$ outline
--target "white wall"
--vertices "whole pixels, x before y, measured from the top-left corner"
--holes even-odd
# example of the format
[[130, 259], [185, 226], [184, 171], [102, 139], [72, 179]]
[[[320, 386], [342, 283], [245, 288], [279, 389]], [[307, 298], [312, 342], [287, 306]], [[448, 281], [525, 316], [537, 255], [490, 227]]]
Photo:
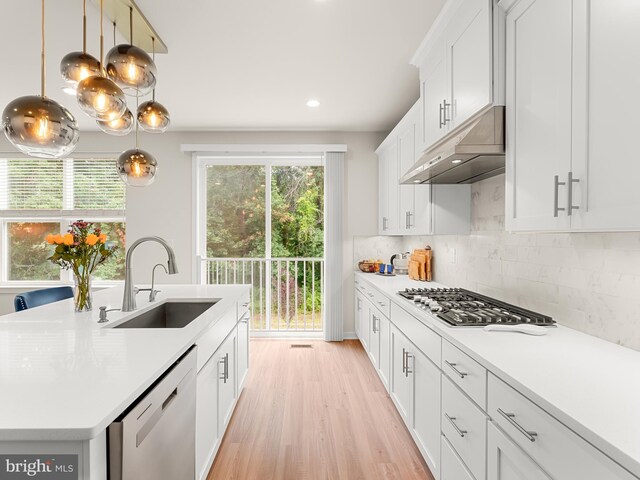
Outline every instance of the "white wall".
[[[374, 151], [385, 136], [379, 133], [320, 132], [247, 132], [168, 132], [161, 135], [141, 134], [140, 147], [154, 153], [159, 163], [159, 173], [153, 185], [145, 188], [129, 188], [127, 194], [127, 238], [129, 242], [146, 235], [158, 235], [168, 240], [174, 249], [178, 260], [179, 274], [171, 277], [160, 276], [160, 283], [188, 283], [192, 281], [193, 235], [192, 212], [192, 183], [191, 154], [181, 152], [180, 145], [194, 143], [249, 144], [300, 144], [305, 143], [322, 144], [345, 144], [349, 147], [346, 154], [344, 222], [343, 229], [345, 258], [344, 263], [345, 298], [344, 306], [346, 335], [354, 331], [353, 318], [352, 265], [352, 240], [355, 235], [374, 235], [377, 229], [377, 158]], [[134, 144], [133, 134], [124, 138], [108, 136], [102, 133], [89, 132], [81, 134], [80, 142], [74, 154], [109, 153], [116, 155]], [[150, 281], [150, 274], [152, 266], [166, 258], [164, 251], [159, 245], [149, 244], [137, 250], [134, 262], [136, 275], [134, 280], [139, 283]], [[12, 311], [13, 290], [0, 295], [0, 314]], [[16, 154], [3, 137], [0, 141], [0, 156]]]
[[640, 351], [640, 232], [610, 233], [539, 233], [535, 234], [509, 233], [504, 230], [505, 202], [505, 189], [504, 176], [498, 176], [472, 185], [472, 235], [447, 236], [404, 237], [400, 246], [397, 238], [373, 237], [355, 240], [356, 256], [386, 251], [409, 250], [430, 244], [434, 250], [434, 280], [448, 285], [466, 288], [549, 315], [561, 324]]

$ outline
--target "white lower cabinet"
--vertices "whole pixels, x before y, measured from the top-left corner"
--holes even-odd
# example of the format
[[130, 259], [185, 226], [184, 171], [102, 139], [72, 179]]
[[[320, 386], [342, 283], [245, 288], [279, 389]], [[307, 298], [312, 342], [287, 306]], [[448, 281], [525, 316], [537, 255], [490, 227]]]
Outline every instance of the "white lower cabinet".
[[[552, 480], [543, 470], [500, 430], [495, 425], [490, 422], [488, 426], [488, 480]], [[443, 480], [449, 480], [443, 477]]]
[[412, 349], [412, 345], [404, 335], [396, 328], [392, 326], [391, 331], [391, 371], [390, 394], [400, 413], [407, 425], [412, 425], [413, 399], [413, 378], [408, 367], [408, 356]]
[[380, 344], [379, 328], [380, 318], [382, 315], [374, 308], [370, 306], [368, 310], [369, 310], [368, 318], [369, 322], [369, 345], [368, 353], [373, 364], [378, 370], [379, 366]]
[[[471, 473], [462, 461], [446, 438], [447, 437], [441, 436], [441, 448], [442, 452], [441, 459], [441, 463], [440, 480], [475, 480]], [[519, 480], [525, 480], [524, 478]]]
[[237, 338], [235, 329], [227, 338], [221, 346], [218, 354], [213, 357], [217, 358], [218, 368], [218, 433], [221, 437], [227, 425], [233, 411], [234, 403], [236, 396], [236, 385], [235, 370], [237, 355], [237, 346], [236, 342]]
[[471, 472], [476, 480], [484, 480], [486, 476], [486, 429], [487, 417], [448, 377], [442, 376], [442, 432]]
[[413, 431], [420, 450], [435, 477], [438, 478], [440, 467], [440, 438], [441, 384], [441, 372], [422, 352], [415, 350], [412, 354], [412, 372], [414, 377], [413, 414]]
[[[212, 464], [234, 408], [248, 374], [249, 364], [249, 326], [247, 313], [242, 310], [240, 320], [236, 322], [224, 340], [218, 340], [219, 346], [200, 369], [197, 375], [196, 414], [196, 479], [205, 479]], [[216, 324], [213, 328], [220, 326]]]
[[247, 378], [249, 369], [249, 343], [250, 339], [249, 330], [249, 324], [250, 312], [246, 312], [240, 319], [237, 326], [237, 396], [243, 388]]
[[390, 330], [391, 326], [389, 320], [384, 315], [380, 317], [378, 326], [379, 332], [379, 341], [380, 345], [379, 350], [379, 361], [378, 370], [381, 378], [386, 389], [389, 390], [390, 368]]
[[510, 438], [554, 479], [586, 479], [631, 480], [636, 478], [545, 411], [494, 375], [490, 374], [488, 384], [488, 412], [493, 420]]
[[196, 473], [198, 479], [206, 477], [209, 468], [212, 462], [212, 457], [215, 453], [215, 448], [219, 438], [218, 431], [218, 360], [216, 355], [213, 355], [197, 375], [196, 423]]

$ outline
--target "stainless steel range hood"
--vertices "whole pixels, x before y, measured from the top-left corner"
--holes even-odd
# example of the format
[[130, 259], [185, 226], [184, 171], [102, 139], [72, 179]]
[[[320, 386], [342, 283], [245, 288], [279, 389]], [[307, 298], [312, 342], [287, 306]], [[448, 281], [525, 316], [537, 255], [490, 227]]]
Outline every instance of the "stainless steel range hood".
[[436, 144], [424, 152], [416, 164], [400, 180], [401, 184], [429, 183], [434, 184], [450, 184], [473, 183], [503, 173], [505, 168], [504, 120], [505, 116], [505, 106], [491, 106], [451, 132]]

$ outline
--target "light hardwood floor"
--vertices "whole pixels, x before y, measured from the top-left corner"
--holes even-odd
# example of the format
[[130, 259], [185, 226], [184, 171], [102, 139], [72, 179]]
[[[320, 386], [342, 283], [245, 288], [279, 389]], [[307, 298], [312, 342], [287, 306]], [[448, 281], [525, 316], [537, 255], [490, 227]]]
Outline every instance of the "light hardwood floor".
[[[359, 342], [354, 340], [342, 342], [279, 340], [251, 340], [251, 368], [249, 377], [207, 480], [255, 480], [282, 479], [288, 480], [325, 479], [400, 479], [433, 479], [418, 450]], [[311, 344], [313, 348], [291, 348], [291, 344]]]

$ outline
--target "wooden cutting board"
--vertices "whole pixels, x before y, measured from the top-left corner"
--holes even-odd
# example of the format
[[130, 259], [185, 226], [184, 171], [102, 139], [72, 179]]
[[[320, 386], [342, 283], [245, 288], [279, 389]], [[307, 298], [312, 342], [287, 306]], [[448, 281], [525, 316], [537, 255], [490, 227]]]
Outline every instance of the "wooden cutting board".
[[432, 281], [433, 274], [432, 273], [432, 251], [429, 247], [425, 249], [415, 249], [412, 254], [409, 260], [416, 262], [418, 271], [416, 279], [424, 281]]

